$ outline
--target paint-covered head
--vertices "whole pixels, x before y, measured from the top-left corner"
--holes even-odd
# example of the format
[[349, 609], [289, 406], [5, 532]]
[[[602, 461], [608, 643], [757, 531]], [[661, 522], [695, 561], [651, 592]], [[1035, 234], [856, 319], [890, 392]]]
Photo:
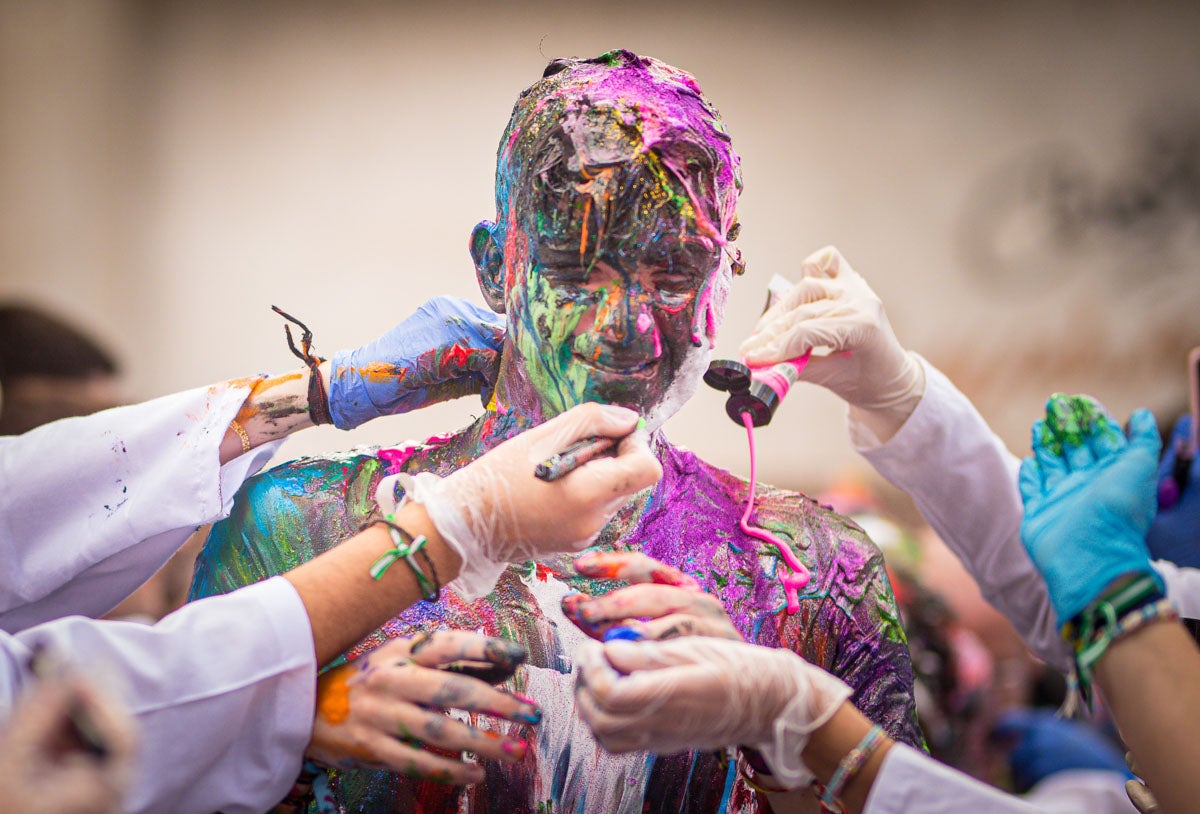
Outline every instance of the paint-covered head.
[[528, 408], [544, 419], [585, 400], [618, 403], [637, 409], [657, 426], [693, 394], [704, 371], [738, 260], [731, 242], [736, 236], [736, 204], [740, 188], [739, 161], [718, 113], [689, 74], [651, 58], [615, 50], [589, 60], [554, 60], [540, 80], [521, 94], [499, 147], [496, 185], [497, 221], [477, 225], [470, 246], [484, 293], [492, 307], [509, 315], [504, 375], [525, 377], [524, 388], [507, 381], [508, 391], [525, 389]]

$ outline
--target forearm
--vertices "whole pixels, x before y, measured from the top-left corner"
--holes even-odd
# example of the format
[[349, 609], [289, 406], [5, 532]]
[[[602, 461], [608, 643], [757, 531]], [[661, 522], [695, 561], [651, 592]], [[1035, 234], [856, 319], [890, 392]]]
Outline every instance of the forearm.
[[[247, 380], [251, 387], [251, 391], [234, 419], [247, 436], [243, 439], [231, 422], [225, 433], [220, 446], [220, 460], [223, 464], [243, 454], [247, 441], [250, 448], [283, 438], [299, 430], [314, 426], [310, 413], [308, 396], [311, 373], [307, 367], [278, 376]], [[327, 361], [319, 367], [325, 394], [329, 389], [330, 365]]]
[[[374, 629], [423, 597], [422, 590], [412, 570], [402, 561], [397, 561], [377, 580], [370, 575], [371, 566], [387, 551], [394, 547], [387, 525], [375, 524], [329, 551], [284, 575], [300, 595], [309, 617], [318, 665], [324, 665], [344, 652]], [[428, 541], [424, 549], [436, 570], [436, 578], [443, 586], [457, 576], [462, 565], [461, 558], [444, 541], [420, 504], [408, 502], [395, 514], [397, 524], [414, 537], [424, 535]]]
[[1195, 741], [1193, 721], [1200, 706], [1200, 653], [1186, 630], [1178, 623], [1158, 622], [1121, 638], [1111, 644], [1096, 666], [1095, 677], [1129, 747], [1154, 794], [1165, 812], [1189, 811], [1200, 796], [1200, 776], [1194, 769], [1200, 762], [1200, 746]]
[[959, 559], [978, 584], [984, 597], [1012, 623], [1036, 655], [1064, 669], [1070, 664], [1069, 654], [1057, 632], [1056, 621], [1044, 582], [1023, 547], [1019, 533], [1023, 510], [1017, 487], [1018, 459], [1006, 448], [967, 399], [944, 375], [924, 361], [927, 385], [922, 402], [898, 434], [886, 444], [875, 445], [851, 424], [851, 435], [857, 449], [889, 482], [911, 495], [924, 518]]

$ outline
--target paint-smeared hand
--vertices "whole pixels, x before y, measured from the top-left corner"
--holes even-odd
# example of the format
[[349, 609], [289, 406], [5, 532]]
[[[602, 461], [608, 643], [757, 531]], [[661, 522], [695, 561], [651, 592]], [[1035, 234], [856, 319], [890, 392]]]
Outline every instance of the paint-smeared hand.
[[468, 632], [446, 630], [409, 639], [397, 639], [322, 675], [318, 682], [317, 705], [313, 736], [305, 755], [323, 765], [340, 768], [364, 767], [389, 769], [416, 778], [454, 784], [481, 782], [484, 776], [481, 766], [461, 761], [461, 752], [512, 763], [523, 760], [529, 744], [517, 735], [520, 726], [512, 726], [510, 736], [478, 729], [448, 716], [443, 710], [455, 709], [504, 719], [521, 725], [539, 723], [542, 713], [532, 702], [497, 689], [473, 676], [482, 675], [493, 681], [506, 680], [526, 658], [526, 651], [517, 643]]
[[567, 594], [561, 602], [564, 615], [590, 636], [601, 641], [614, 628], [630, 631], [635, 639], [660, 640], [693, 635], [742, 640], [719, 600], [703, 591], [694, 579], [675, 568], [657, 561], [639, 552], [588, 552], [575, 559], [575, 568], [581, 575], [602, 579], [626, 580], [633, 585], [594, 597], [581, 593]]
[[[123, 799], [132, 781], [136, 736], [135, 726], [128, 714], [77, 676], [51, 678], [38, 683], [14, 709], [0, 737], [0, 760], [5, 770], [3, 789], [0, 793], [3, 810], [31, 814], [100, 814], [123, 811]], [[86, 714], [105, 747], [105, 755], [98, 756], [84, 750], [70, 731], [68, 720], [72, 712]]]
[[800, 757], [811, 733], [829, 720], [852, 693], [846, 684], [788, 650], [769, 648], [724, 639], [694, 636], [663, 642], [612, 641], [603, 645], [587, 642], [578, 654], [576, 701], [580, 715], [606, 750], [617, 752], [644, 750], [661, 753], [744, 744], [760, 751], [774, 778], [792, 789], [810, 782], [813, 776]]
[[[459, 593], [469, 598], [488, 594], [508, 562], [523, 562], [557, 552], [580, 550], [596, 537], [617, 510], [632, 494], [657, 482], [663, 470], [649, 447], [646, 430], [637, 430], [638, 414], [622, 407], [587, 402], [509, 440], [442, 480], [425, 472], [414, 477], [409, 497], [423, 504], [443, 539], [461, 555], [463, 565], [454, 584]], [[579, 440], [593, 436], [620, 438], [615, 457], [594, 458], [555, 482], [545, 482], [534, 476], [536, 465]]]
[[401, 413], [470, 394], [481, 393], [486, 403], [498, 371], [505, 324], [504, 316], [454, 297], [437, 297], [420, 306], [415, 313], [377, 339], [359, 348], [335, 353], [331, 362], [329, 406], [336, 427], [350, 429], [379, 416]]
[[1026, 511], [1020, 532], [1026, 548], [1045, 580], [1060, 626], [1070, 621], [1117, 579], [1130, 574], [1145, 574], [1163, 583], [1151, 565], [1145, 538], [1156, 511], [1156, 470], [1161, 442], [1153, 416], [1144, 409], [1131, 414], [1129, 440], [1098, 403], [1087, 397], [1056, 394], [1047, 403], [1045, 419], [1034, 423], [1032, 434], [1033, 457], [1023, 460], [1018, 483]]
[[752, 335], [741, 345], [740, 352], [748, 365], [769, 365], [793, 359], [817, 348], [829, 349], [830, 355], [813, 356], [800, 375], [800, 379], [826, 387], [851, 405], [855, 416], [869, 425], [882, 442], [891, 437], [914, 411], [925, 390], [924, 368], [900, 343], [891, 327], [881, 301], [862, 276], [855, 271], [835, 247], [828, 246], [807, 257], [800, 266], [801, 280], [761, 317]]

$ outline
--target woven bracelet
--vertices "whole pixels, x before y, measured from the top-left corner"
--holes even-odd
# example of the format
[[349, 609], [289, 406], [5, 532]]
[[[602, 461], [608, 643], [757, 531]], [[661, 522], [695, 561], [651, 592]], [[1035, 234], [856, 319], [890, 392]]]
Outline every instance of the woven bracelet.
[[[414, 575], [423, 598], [429, 601], [437, 601], [440, 597], [440, 586], [431, 581], [418, 564], [415, 557], [427, 543], [427, 538], [422, 534], [414, 538], [396, 522], [394, 516], [387, 515], [382, 517], [374, 517], [367, 522], [367, 526], [381, 523], [388, 526], [394, 548], [385, 551], [371, 566], [369, 572], [373, 579], [380, 580], [395, 562], [403, 560]], [[432, 562], [426, 555], [425, 559], [432, 566]]]
[[842, 758], [819, 800], [824, 810], [838, 812], [842, 811], [839, 799], [846, 785], [862, 768], [883, 742], [885, 734], [880, 726], [874, 724], [858, 743]]

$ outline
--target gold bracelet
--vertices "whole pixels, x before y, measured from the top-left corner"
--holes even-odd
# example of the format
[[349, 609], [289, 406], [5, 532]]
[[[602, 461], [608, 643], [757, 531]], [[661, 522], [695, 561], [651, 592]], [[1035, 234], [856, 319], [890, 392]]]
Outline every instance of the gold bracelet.
[[235, 419], [230, 421], [230, 427], [237, 435], [240, 439], [243, 453], [249, 452], [252, 446], [250, 438], [247, 432], [241, 424]]

